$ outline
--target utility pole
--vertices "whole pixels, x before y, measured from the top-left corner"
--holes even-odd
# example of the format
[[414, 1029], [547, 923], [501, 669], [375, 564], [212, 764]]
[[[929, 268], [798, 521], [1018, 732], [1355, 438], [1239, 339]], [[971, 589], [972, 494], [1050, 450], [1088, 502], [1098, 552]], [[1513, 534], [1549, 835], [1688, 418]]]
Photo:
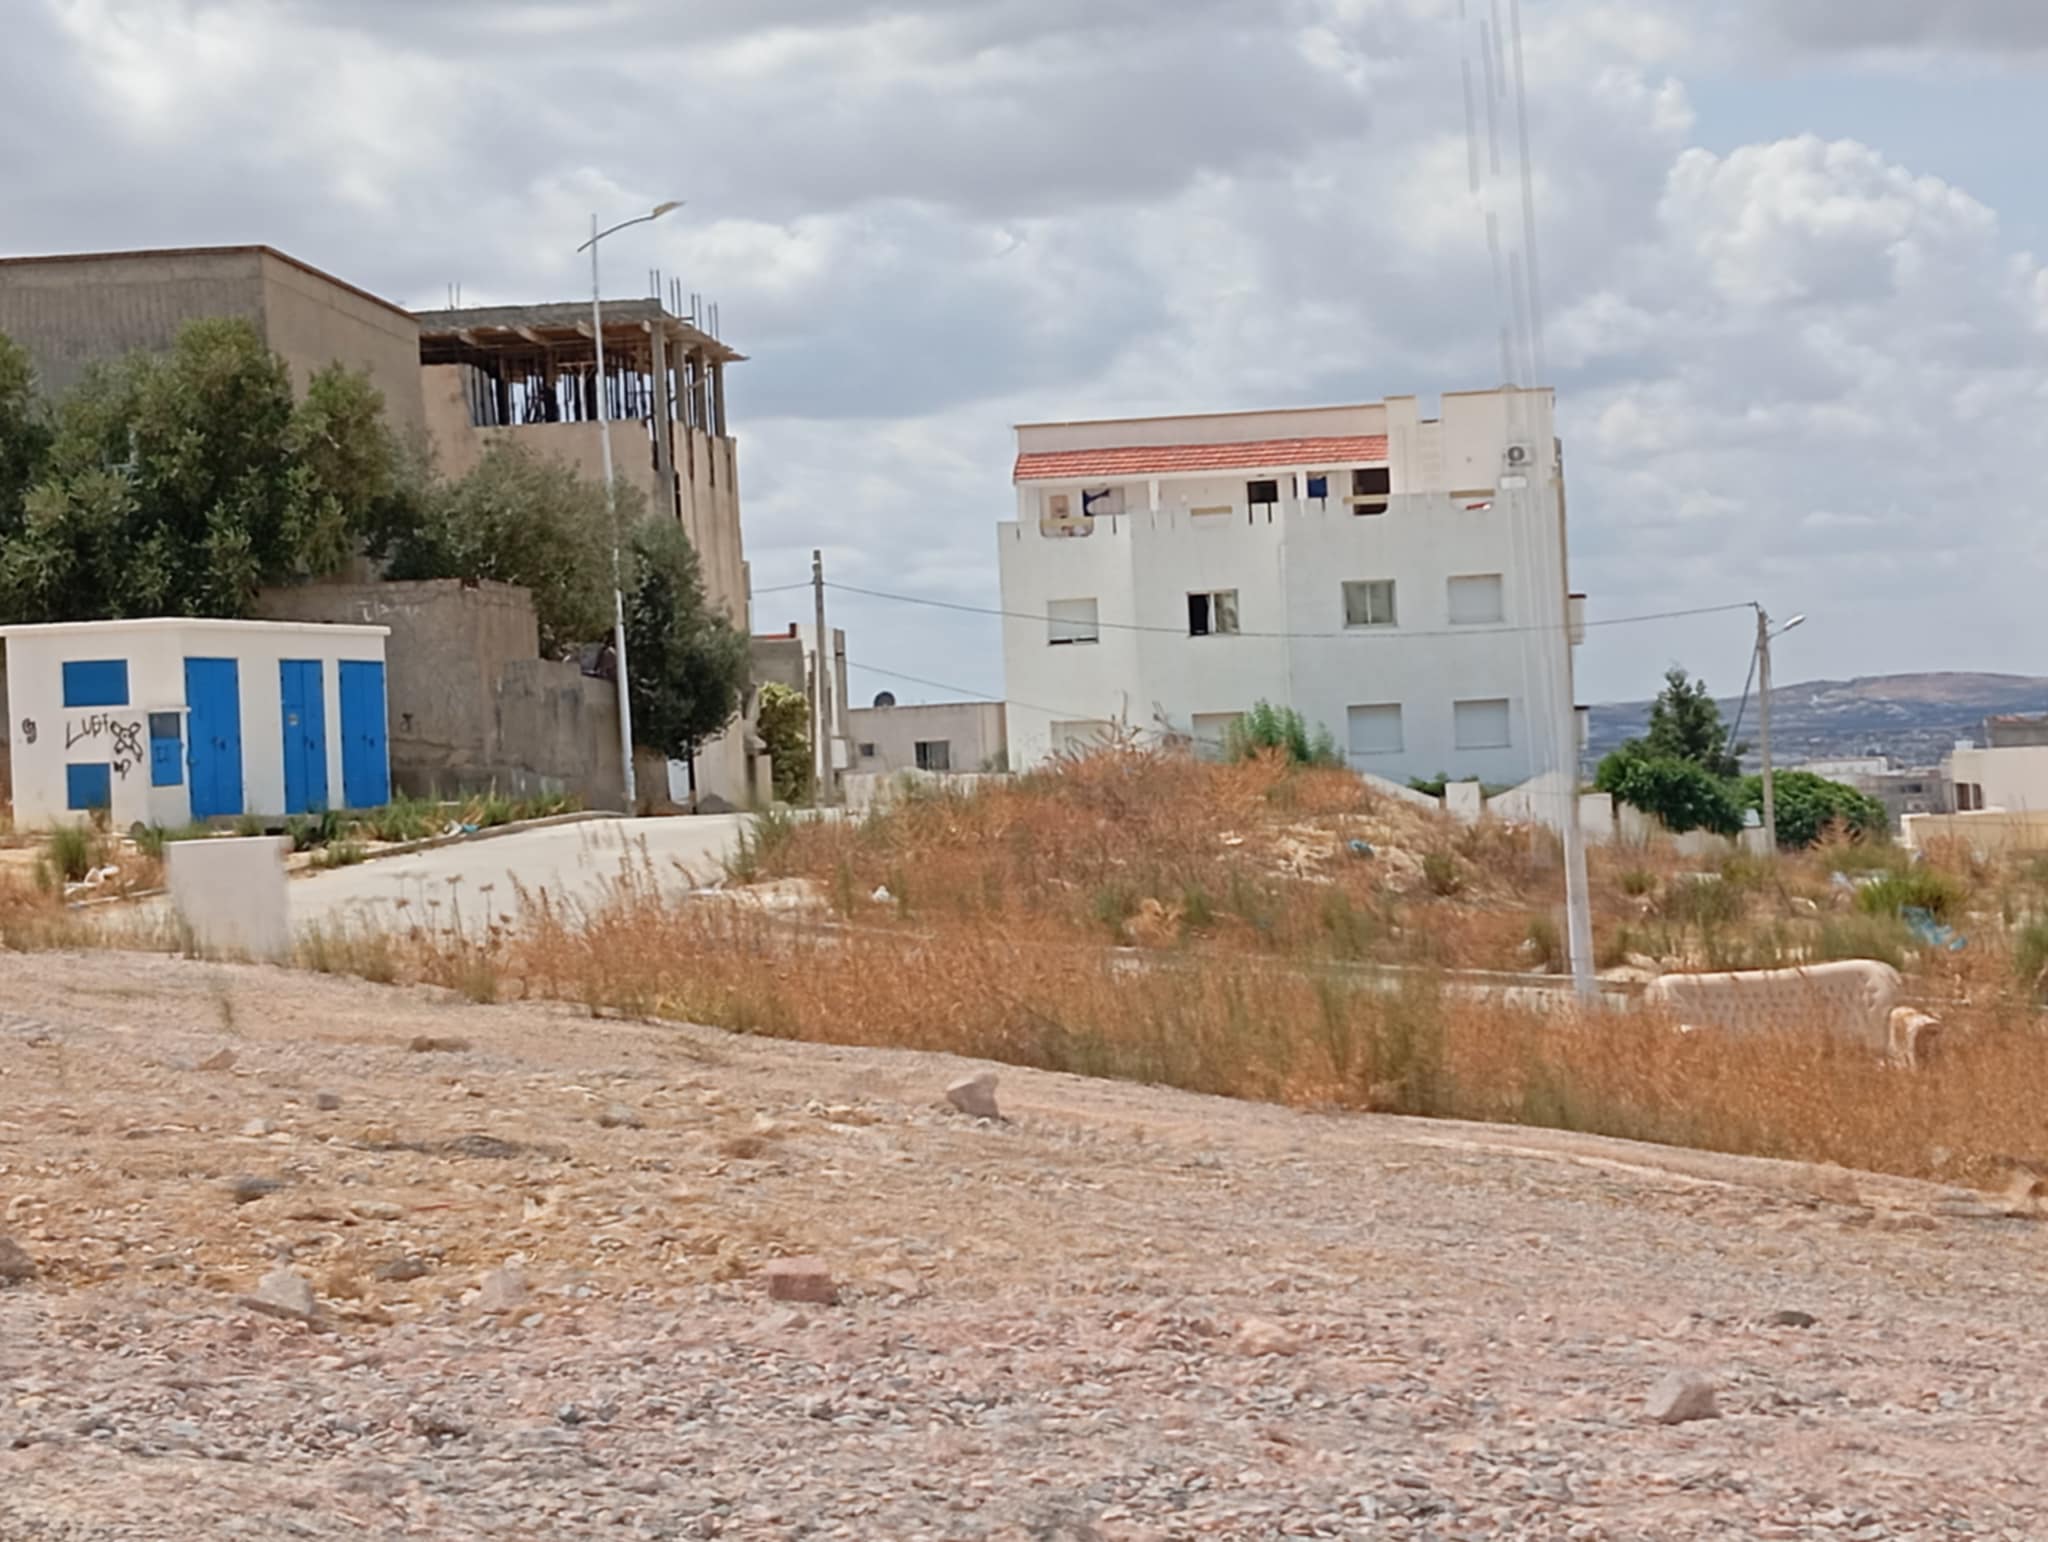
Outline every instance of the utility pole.
[[680, 202], [670, 201], [657, 205], [652, 211], [601, 230], [598, 214], [592, 213], [590, 239], [577, 250], [590, 252], [592, 277], [592, 332], [595, 355], [594, 382], [608, 515], [611, 526], [611, 560], [614, 594], [614, 663], [622, 761], [623, 813], [630, 817], [637, 812], [637, 779], [634, 765], [628, 657], [623, 600], [622, 532], [619, 528], [610, 423], [601, 295], [600, 244], [604, 238], [628, 227], [657, 220], [681, 206]]
[[831, 687], [827, 680], [831, 665], [831, 649], [827, 630], [824, 573], [821, 550], [814, 549], [812, 577], [816, 626], [814, 658], [812, 715], [813, 727], [813, 756], [818, 778], [814, 802], [821, 806], [831, 803], [831, 754], [827, 733], [829, 716], [826, 697]]
[[1771, 742], [1772, 669], [1770, 648], [1772, 639], [1769, 615], [1760, 603], [1756, 608], [1759, 685], [1762, 815], [1767, 854], [1775, 855], [1777, 847], [1774, 771]]
[[1777, 846], [1774, 771], [1770, 734], [1771, 729], [1772, 673], [1771, 645], [1774, 640], [1805, 623], [1807, 616], [1802, 613], [1774, 628], [1762, 604], [1755, 604], [1757, 615], [1757, 637], [1756, 646], [1759, 682], [1761, 777], [1763, 800], [1763, 822], [1770, 852], [1775, 853]]

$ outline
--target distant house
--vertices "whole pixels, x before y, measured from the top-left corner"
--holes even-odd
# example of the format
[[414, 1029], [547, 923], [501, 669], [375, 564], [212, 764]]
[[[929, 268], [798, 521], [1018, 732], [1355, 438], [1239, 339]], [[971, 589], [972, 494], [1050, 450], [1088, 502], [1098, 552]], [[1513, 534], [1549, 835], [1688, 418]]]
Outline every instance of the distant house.
[[1438, 773], [1512, 785], [1576, 757], [1571, 651], [1579, 623], [1579, 601], [1568, 593], [1562, 463], [1549, 390], [1445, 394], [1439, 417], [1423, 418], [1413, 396], [1347, 407], [1027, 425], [1017, 429], [1016, 520], [999, 525], [1008, 746], [1020, 769], [1120, 729], [1220, 746], [1233, 722], [1260, 700], [1291, 707], [1328, 732], [1358, 770], [1397, 780]]
[[857, 772], [886, 773], [909, 770], [966, 773], [1009, 769], [1005, 708], [1000, 702], [976, 701], [899, 705], [886, 693], [871, 706], [850, 711], [848, 733], [853, 745], [852, 769]]

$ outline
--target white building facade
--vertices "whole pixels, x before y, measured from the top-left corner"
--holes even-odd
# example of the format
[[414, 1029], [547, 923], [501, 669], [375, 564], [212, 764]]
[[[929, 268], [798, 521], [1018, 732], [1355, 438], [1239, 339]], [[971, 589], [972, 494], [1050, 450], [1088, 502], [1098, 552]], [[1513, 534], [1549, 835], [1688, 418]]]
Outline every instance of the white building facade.
[[1581, 619], [1568, 589], [1562, 469], [1548, 390], [1445, 394], [1439, 417], [1425, 420], [1414, 397], [1350, 407], [1020, 426], [1016, 522], [999, 525], [1009, 748], [1019, 769], [1119, 730], [1220, 743], [1234, 720], [1261, 700], [1291, 707], [1329, 733], [1357, 770], [1396, 781], [1439, 774], [1512, 785], [1577, 758], [1570, 651]]
[[267, 817], [382, 805], [390, 796], [385, 666], [386, 627], [168, 618], [4, 627], [0, 638], [5, 644], [14, 819], [26, 828], [102, 817], [118, 829], [140, 825], [179, 828], [189, 823], [248, 815]]

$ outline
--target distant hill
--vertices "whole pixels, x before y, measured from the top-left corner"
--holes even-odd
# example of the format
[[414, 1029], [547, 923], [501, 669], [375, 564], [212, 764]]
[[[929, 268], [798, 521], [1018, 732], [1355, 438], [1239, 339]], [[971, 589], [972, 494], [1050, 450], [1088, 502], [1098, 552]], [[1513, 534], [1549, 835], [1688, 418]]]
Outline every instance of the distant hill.
[[[1773, 697], [1773, 758], [1781, 765], [1812, 759], [1834, 759], [1878, 752], [1908, 766], [1936, 765], [1959, 739], [1978, 739], [1985, 717], [2017, 713], [2048, 713], [2048, 678], [1964, 672], [1934, 672], [1806, 682], [1776, 687]], [[1591, 710], [1589, 760], [1591, 764], [1646, 728], [1650, 701], [1593, 706]], [[1754, 745], [1757, 734], [1757, 703], [1751, 697], [1739, 736]], [[1722, 699], [1723, 717], [1733, 724], [1737, 698]]]

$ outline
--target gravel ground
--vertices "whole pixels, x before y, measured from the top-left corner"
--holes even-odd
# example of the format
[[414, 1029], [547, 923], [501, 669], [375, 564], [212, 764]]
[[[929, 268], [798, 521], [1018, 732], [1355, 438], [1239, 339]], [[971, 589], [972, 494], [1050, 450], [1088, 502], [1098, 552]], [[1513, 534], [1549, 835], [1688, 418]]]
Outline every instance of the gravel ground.
[[[942, 1102], [960, 1061], [780, 1044], [258, 970], [103, 955], [0, 960], [0, 1227], [36, 1269], [0, 1292], [0, 1539], [233, 1537], [1069, 1539], [1260, 1538], [2042, 1538], [2044, 1232], [1969, 1197], [1904, 1182], [1520, 1130], [1301, 1113], [1005, 1069], [1002, 1123], [969, 1119]], [[770, 1300], [765, 1265], [790, 1254], [822, 1258], [840, 1290], [837, 1305]], [[1720, 1416], [1666, 1426], [1645, 1402], [1671, 1371], [1710, 1377]], [[318, 1296], [310, 1322], [250, 1302], [292, 1295], [286, 1266]]]

